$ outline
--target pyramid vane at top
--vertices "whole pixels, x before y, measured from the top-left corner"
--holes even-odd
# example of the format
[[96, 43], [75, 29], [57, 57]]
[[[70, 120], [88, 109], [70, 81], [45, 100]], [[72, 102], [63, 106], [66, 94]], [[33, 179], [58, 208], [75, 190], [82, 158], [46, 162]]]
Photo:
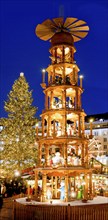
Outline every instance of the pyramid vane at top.
[[80, 41], [83, 38], [88, 34], [89, 28], [85, 21], [81, 20], [76, 19], [78, 18], [67, 17], [64, 21], [64, 19], [63, 17], [59, 17], [57, 18], [53, 18], [52, 20], [48, 19], [43, 22], [40, 24], [38, 24], [35, 30], [36, 35], [41, 39], [45, 41], [50, 40], [56, 33], [65, 32], [69, 33], [72, 37], [74, 42]]

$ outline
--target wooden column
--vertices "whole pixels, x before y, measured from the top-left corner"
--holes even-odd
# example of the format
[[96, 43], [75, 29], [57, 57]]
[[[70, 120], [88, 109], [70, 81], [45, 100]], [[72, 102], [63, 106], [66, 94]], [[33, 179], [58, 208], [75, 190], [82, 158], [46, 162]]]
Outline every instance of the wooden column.
[[86, 161], [86, 165], [88, 165], [88, 143], [86, 143], [85, 146], [85, 155]]
[[76, 176], [74, 176], [74, 191], [76, 191]]
[[67, 166], [67, 145], [68, 144], [64, 143], [64, 165]]
[[80, 109], [80, 93], [78, 89], [78, 109]]
[[76, 82], [75, 77], [75, 66], [73, 66], [73, 76], [72, 80], [73, 84], [75, 84], [75, 80]]
[[84, 199], [88, 199], [88, 183], [87, 174], [85, 174], [84, 179], [85, 182], [84, 187]]
[[42, 202], [46, 201], [46, 174], [43, 174], [42, 177]]
[[48, 116], [46, 119], [47, 124], [46, 127], [47, 125], [46, 130], [46, 136], [48, 136]]
[[58, 145], [60, 146], [60, 151], [62, 158], [63, 156], [63, 144]]
[[51, 131], [51, 118], [49, 114], [48, 121], [48, 126], [47, 124], [48, 128], [48, 136], [51, 136], [50, 129]]
[[78, 90], [76, 88], [76, 92], [75, 103], [75, 108], [77, 111], [78, 107]]
[[44, 137], [44, 117], [42, 115], [42, 137]]
[[80, 100], [78, 100], [79, 106], [80, 111], [82, 109], [81, 98], [81, 91], [79, 91], [78, 99]]
[[52, 110], [53, 100], [53, 91], [51, 91], [50, 102], [50, 107]]
[[46, 91], [45, 96], [45, 108], [47, 111], [48, 107], [48, 96]]
[[69, 175], [65, 174], [65, 201], [68, 202], [68, 176]]
[[30, 185], [28, 183], [28, 198], [32, 197], [31, 196], [30, 191]]
[[53, 83], [55, 83], [55, 67], [53, 65]]
[[56, 136], [56, 132], [55, 123], [55, 118], [53, 121], [53, 136]]
[[61, 124], [61, 135], [64, 135], [64, 121], [63, 120], [64, 116], [62, 114], [61, 117], [62, 115]]
[[78, 134], [80, 138], [81, 135], [81, 116], [79, 114], [78, 118], [79, 116], [78, 121]]
[[95, 180], [93, 180], [92, 183], [92, 188], [93, 198], [95, 195]]
[[82, 129], [81, 127], [82, 132], [82, 136], [84, 136], [85, 126], [84, 120], [84, 116], [80, 117], [82, 118]]
[[64, 89], [62, 92], [62, 108], [65, 108], [64, 102], [65, 104], [64, 99]]
[[84, 144], [82, 142], [81, 154], [82, 157], [81, 158], [82, 166], [84, 166]]
[[49, 146], [47, 145], [45, 145], [45, 152], [46, 150], [45, 158], [45, 162], [46, 166], [49, 166]]
[[63, 90], [62, 93], [62, 104], [63, 108], [66, 108], [66, 90]]
[[35, 196], [37, 196], [38, 184], [38, 173], [35, 169]]
[[52, 199], [54, 197], [54, 193], [53, 188], [54, 187], [53, 184], [53, 176], [51, 176], [51, 187]]
[[76, 155], [78, 155], [78, 145], [76, 145]]
[[42, 153], [42, 147], [40, 143], [39, 144], [39, 150], [38, 148], [39, 152], [38, 154], [39, 156], [39, 166], [41, 166]]
[[67, 117], [66, 112], [65, 110], [64, 121], [65, 133], [65, 137], [67, 134]]
[[63, 81], [64, 85], [66, 81], [65, 72], [65, 67], [63, 65]]
[[55, 198], [57, 198], [57, 176], [55, 176]]
[[93, 194], [92, 191], [92, 173], [90, 173], [89, 176], [89, 198], [91, 199], [93, 195], [91, 194]]

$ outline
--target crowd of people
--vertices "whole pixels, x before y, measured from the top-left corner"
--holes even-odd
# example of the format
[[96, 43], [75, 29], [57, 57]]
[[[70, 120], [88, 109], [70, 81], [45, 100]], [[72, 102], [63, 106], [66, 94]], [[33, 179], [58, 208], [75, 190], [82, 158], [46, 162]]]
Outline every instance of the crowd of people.
[[9, 197], [20, 194], [21, 193], [26, 194], [27, 189], [26, 185], [21, 182], [16, 181], [13, 181], [9, 182], [5, 182], [0, 184], [0, 196], [1, 194], [3, 198]]

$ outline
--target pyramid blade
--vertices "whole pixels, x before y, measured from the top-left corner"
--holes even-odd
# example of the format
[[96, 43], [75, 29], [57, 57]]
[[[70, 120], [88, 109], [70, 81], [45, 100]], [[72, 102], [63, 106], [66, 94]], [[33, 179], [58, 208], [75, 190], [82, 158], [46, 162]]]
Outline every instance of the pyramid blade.
[[47, 40], [51, 38], [54, 34], [54, 30], [53, 32], [49, 27], [44, 26], [46, 25], [39, 24], [38, 26], [37, 24], [36, 31], [35, 29], [36, 34], [40, 39]]
[[58, 17], [60, 18], [56, 18], [52, 19], [53, 21], [56, 25], [58, 27], [62, 26], [64, 22], [64, 18], [62, 17]]
[[74, 27], [76, 28], [72, 27], [69, 27], [70, 31], [88, 31], [89, 29], [89, 27], [87, 26], [83, 26], [79, 27]]
[[46, 41], [51, 39], [54, 34], [55, 33], [51, 34], [45, 34], [44, 36], [40, 37], [40, 39]]
[[55, 33], [50, 34], [52, 33], [49, 34], [48, 32], [46, 33], [42, 33], [44, 32], [40, 33], [40, 35], [37, 35], [40, 39], [46, 41], [50, 39], [51, 39], [54, 34]]
[[64, 24], [64, 27], [67, 27], [73, 23], [77, 20], [79, 19], [75, 18], [68, 17], [67, 19], [66, 17], [66, 20]]
[[[76, 21], [73, 25], [72, 23], [71, 28], [74, 27], [81, 26], [85, 24], [86, 24], [86, 22], [82, 20], [80, 20]], [[70, 29], [70, 26], [69, 27]]]
[[75, 37], [77, 36], [72, 35], [74, 42], [80, 41], [82, 39], [77, 37]]
[[87, 32], [79, 32], [75, 31], [77, 32], [72, 31], [70, 32], [73, 36], [74, 35], [81, 38], [87, 37], [85, 36], [89, 33]]
[[56, 25], [49, 19], [46, 20], [41, 24], [51, 28], [56, 28]]
[[38, 25], [37, 25], [36, 29], [36, 33], [43, 32], [47, 32], [45, 31], [49, 32], [53, 32], [51, 28], [41, 24], [40, 24]]

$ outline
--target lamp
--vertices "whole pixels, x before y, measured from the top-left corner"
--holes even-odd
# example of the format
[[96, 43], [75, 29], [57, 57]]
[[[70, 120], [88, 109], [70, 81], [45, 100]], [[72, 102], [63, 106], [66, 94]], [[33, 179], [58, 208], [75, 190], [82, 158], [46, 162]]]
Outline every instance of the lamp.
[[93, 119], [91, 117], [90, 122], [90, 136], [92, 139], [92, 127]]
[[82, 83], [83, 75], [81, 75], [79, 76], [80, 80], [80, 86], [82, 89]]
[[42, 83], [45, 83], [45, 74], [46, 70], [44, 69], [42, 69]]

